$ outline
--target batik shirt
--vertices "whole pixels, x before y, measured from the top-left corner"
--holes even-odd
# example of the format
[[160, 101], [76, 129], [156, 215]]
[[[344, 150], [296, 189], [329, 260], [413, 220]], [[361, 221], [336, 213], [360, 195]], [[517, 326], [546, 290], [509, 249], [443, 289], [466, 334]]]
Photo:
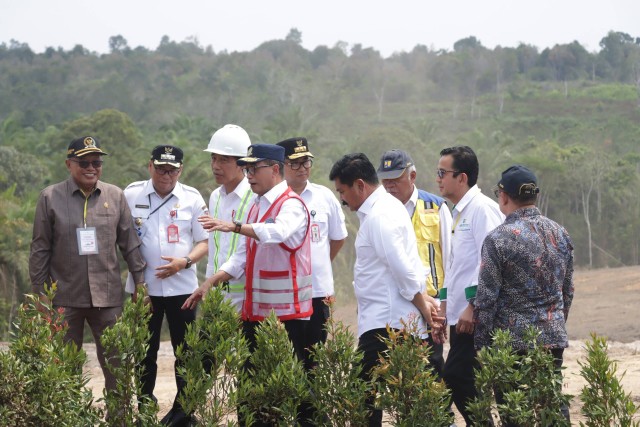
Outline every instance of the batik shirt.
[[542, 215], [536, 207], [518, 209], [509, 215], [504, 223], [487, 235], [482, 248], [482, 261], [476, 298], [474, 316], [477, 322], [475, 330], [475, 348], [491, 345], [491, 333], [498, 329], [508, 329], [514, 337], [513, 345], [517, 351], [527, 348], [522, 335], [531, 324], [541, 331], [540, 343], [549, 348], [564, 348], [568, 346], [565, 324], [574, 294], [573, 276], [573, 246], [567, 231], [560, 225]]

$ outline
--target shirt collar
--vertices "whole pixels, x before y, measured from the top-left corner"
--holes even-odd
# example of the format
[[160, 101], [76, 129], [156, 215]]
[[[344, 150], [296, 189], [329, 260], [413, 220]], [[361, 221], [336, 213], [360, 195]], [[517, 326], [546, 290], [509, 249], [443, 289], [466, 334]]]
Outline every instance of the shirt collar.
[[[77, 190], [79, 193], [84, 194], [77, 184], [71, 175], [68, 179], [69, 185], [68, 190], [69, 188], [69, 192], [72, 196]], [[103, 185], [101, 181], [99, 180], [96, 184], [94, 191], [90, 194], [93, 194], [93, 192], [95, 192], [99, 194], [102, 190], [103, 189]]]
[[[247, 178], [243, 176], [243, 179], [239, 182], [231, 193], [235, 194], [241, 199], [243, 198], [246, 192], [246, 191], [250, 189], [250, 185]], [[220, 185], [220, 191], [222, 195], [226, 196], [228, 194], [224, 185]]]
[[288, 187], [286, 180], [284, 180], [276, 185], [258, 199], [262, 200], [264, 198], [270, 204], [272, 204]]
[[413, 191], [409, 199], [404, 205], [407, 210], [407, 211], [411, 217], [412, 216], [415, 210], [417, 204], [418, 196], [418, 190], [416, 186], [414, 184], [413, 189]]
[[[174, 188], [171, 193], [170, 193], [165, 197], [170, 197], [172, 193], [178, 200], [183, 199], [185, 194], [184, 189], [181, 183], [177, 182]], [[151, 179], [146, 182], [143, 192], [141, 194], [147, 197], [152, 194], [156, 194], [156, 192]]]
[[526, 208], [522, 208], [518, 209], [511, 213], [506, 217], [505, 222], [509, 222], [514, 221], [519, 218], [539, 216], [542, 214], [537, 207], [528, 207]]
[[462, 212], [462, 211], [477, 195], [481, 193], [480, 189], [476, 184], [468, 190], [459, 202], [455, 206], [454, 210], [458, 212]]
[[357, 211], [357, 215], [361, 222], [364, 220], [364, 219], [371, 211], [376, 202], [386, 193], [386, 191], [383, 186], [379, 185], [375, 191], [370, 194]]

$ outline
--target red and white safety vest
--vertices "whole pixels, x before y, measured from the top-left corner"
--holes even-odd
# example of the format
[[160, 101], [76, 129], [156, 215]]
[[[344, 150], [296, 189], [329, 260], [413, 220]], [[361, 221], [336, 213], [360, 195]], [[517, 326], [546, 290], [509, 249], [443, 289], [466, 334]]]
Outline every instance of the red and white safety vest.
[[247, 223], [275, 221], [283, 203], [290, 199], [298, 199], [305, 207], [307, 221], [305, 237], [299, 247], [291, 248], [283, 243], [277, 244], [261, 244], [254, 239], [247, 238], [247, 261], [245, 269], [246, 281], [246, 293], [242, 316], [244, 320], [255, 321], [262, 321], [273, 309], [280, 320], [286, 320], [309, 317], [312, 313], [312, 291], [311, 258], [309, 232], [310, 216], [301, 198], [288, 187], [286, 191], [274, 201], [262, 218], [257, 218], [259, 209], [257, 204], [253, 205], [247, 217]]

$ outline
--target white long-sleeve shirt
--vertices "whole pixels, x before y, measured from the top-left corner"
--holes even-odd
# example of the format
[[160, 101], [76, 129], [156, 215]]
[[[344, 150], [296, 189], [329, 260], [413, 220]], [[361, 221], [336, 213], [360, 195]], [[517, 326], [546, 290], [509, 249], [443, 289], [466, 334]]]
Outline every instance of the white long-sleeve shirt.
[[498, 204], [493, 200], [483, 194], [478, 186], [474, 185], [467, 192], [453, 209], [452, 216], [453, 221], [451, 238], [452, 244], [450, 257], [445, 270], [444, 290], [446, 288], [447, 320], [450, 325], [455, 325], [468, 303], [466, 292], [474, 293], [477, 286], [481, 260], [481, 251], [484, 240], [488, 233], [504, 221], [504, 215], [500, 212]]
[[372, 329], [384, 328], [388, 325], [398, 329], [402, 328], [401, 318], [408, 322], [415, 318], [419, 319], [419, 329], [426, 331], [426, 326], [418, 309], [411, 302], [417, 293], [423, 292], [427, 272], [418, 255], [415, 234], [410, 220], [402, 203], [380, 186], [369, 196], [357, 211], [357, 215], [360, 221], [360, 227], [355, 241], [356, 253], [356, 261], [354, 267], [354, 283], [355, 293], [358, 303], [358, 336]]

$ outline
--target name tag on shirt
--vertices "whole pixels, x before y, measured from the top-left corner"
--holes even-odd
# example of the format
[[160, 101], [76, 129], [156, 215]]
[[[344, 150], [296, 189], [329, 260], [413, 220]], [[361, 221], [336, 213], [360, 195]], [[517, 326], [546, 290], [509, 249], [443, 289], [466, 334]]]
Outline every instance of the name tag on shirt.
[[77, 228], [76, 230], [78, 246], [78, 251], [79, 255], [83, 255], [98, 254], [98, 250], [97, 235], [95, 227], [87, 227], [85, 228]]

